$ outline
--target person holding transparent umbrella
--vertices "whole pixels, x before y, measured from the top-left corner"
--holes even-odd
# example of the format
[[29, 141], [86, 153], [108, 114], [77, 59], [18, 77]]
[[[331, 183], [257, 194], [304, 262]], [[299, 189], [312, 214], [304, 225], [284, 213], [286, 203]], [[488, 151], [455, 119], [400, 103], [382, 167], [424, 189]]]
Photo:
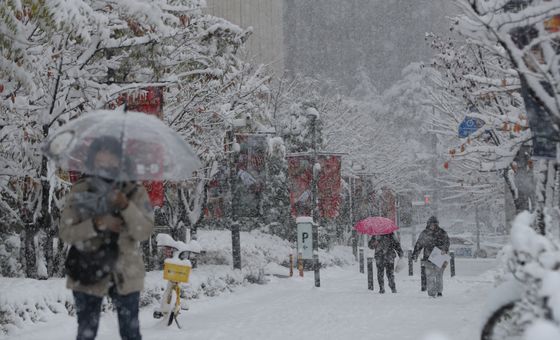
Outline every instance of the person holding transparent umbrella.
[[138, 317], [140, 292], [144, 284], [144, 265], [139, 243], [150, 238], [154, 223], [153, 209], [147, 193], [139, 181], [187, 178], [200, 164], [193, 150], [177, 134], [156, 118], [138, 113], [125, 113], [113, 111], [98, 111], [86, 115], [66, 125], [45, 144], [44, 153], [62, 169], [81, 172], [84, 177], [74, 184], [66, 200], [59, 227], [60, 238], [71, 245], [66, 261], [67, 287], [73, 291], [78, 319], [78, 340], [95, 339], [98, 327], [102, 301], [105, 296], [110, 296], [117, 310], [121, 339], [141, 340], [140, 327]]

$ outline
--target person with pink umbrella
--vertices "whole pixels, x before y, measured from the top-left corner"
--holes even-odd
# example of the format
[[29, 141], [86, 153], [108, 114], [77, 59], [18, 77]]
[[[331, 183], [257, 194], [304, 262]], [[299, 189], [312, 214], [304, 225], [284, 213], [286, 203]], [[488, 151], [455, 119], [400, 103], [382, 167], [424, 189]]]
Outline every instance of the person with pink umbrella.
[[384, 279], [386, 273], [388, 282], [390, 288], [393, 293], [397, 293], [394, 275], [394, 263], [396, 256], [403, 257], [403, 252], [399, 242], [394, 233], [399, 227], [390, 219], [383, 217], [370, 217], [358, 222], [354, 227], [359, 233], [373, 236], [368, 243], [368, 247], [375, 250], [375, 258], [377, 270], [377, 277], [380, 289], [378, 293], [385, 294]]

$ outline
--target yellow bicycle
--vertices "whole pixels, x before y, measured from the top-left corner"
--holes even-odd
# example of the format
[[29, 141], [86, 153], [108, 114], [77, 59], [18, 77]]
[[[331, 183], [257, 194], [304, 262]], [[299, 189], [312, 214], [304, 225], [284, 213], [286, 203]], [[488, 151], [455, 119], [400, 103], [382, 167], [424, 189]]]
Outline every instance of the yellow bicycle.
[[173, 240], [169, 235], [163, 234], [159, 234], [156, 239], [158, 247], [163, 247], [164, 256], [168, 257], [164, 262], [163, 277], [167, 282], [167, 286], [162, 296], [160, 306], [155, 309], [153, 313], [153, 318], [160, 319], [166, 317], [168, 321], [166, 325], [170, 326], [174, 320], [178, 327], [181, 328], [177, 318], [181, 310], [186, 308], [182, 307], [181, 294], [181, 284], [189, 282], [190, 273], [192, 269], [192, 265], [189, 259], [191, 255], [198, 253], [193, 248], [183, 242]]

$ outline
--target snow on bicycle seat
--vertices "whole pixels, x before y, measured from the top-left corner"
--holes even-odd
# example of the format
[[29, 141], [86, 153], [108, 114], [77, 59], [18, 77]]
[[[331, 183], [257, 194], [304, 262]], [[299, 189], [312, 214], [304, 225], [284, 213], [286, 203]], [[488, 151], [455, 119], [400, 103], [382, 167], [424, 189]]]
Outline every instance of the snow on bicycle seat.
[[184, 242], [175, 240], [168, 234], [161, 233], [156, 236], [156, 242], [158, 247], [170, 247], [175, 249], [180, 252], [189, 252], [198, 254], [202, 252], [202, 248], [200, 244], [196, 240], [192, 240], [185, 244]]

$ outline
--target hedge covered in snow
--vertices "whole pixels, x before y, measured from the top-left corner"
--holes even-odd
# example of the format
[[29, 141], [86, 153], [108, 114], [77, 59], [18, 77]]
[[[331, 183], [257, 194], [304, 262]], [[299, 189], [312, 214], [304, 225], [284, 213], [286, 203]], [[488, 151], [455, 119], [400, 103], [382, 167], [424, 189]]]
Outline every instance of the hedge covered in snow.
[[[266, 284], [270, 275], [285, 276], [289, 275], [288, 261], [289, 255], [293, 250], [293, 244], [278, 237], [257, 231], [241, 233], [242, 259], [242, 271], [232, 270], [231, 247], [231, 233], [227, 231], [200, 231], [198, 241], [206, 252], [199, 260], [199, 266], [191, 272], [190, 282], [183, 287], [187, 298], [196, 299], [203, 297], [211, 297], [234, 291], [236, 287], [252, 284]], [[74, 316], [74, 309], [72, 292], [65, 288], [65, 279], [36, 280], [20, 278], [0, 278], [0, 333], [8, 334], [34, 323], [47, 321], [55, 314], [64, 313]], [[163, 280], [161, 270], [147, 273], [144, 290], [141, 294], [141, 307], [148, 307], [158, 302], [166, 286], [166, 281]], [[329, 251], [321, 250], [320, 255], [322, 266], [343, 266], [351, 264], [354, 260], [350, 248], [344, 247], [335, 247]], [[103, 310], [111, 310], [111, 305], [104, 301]]]

